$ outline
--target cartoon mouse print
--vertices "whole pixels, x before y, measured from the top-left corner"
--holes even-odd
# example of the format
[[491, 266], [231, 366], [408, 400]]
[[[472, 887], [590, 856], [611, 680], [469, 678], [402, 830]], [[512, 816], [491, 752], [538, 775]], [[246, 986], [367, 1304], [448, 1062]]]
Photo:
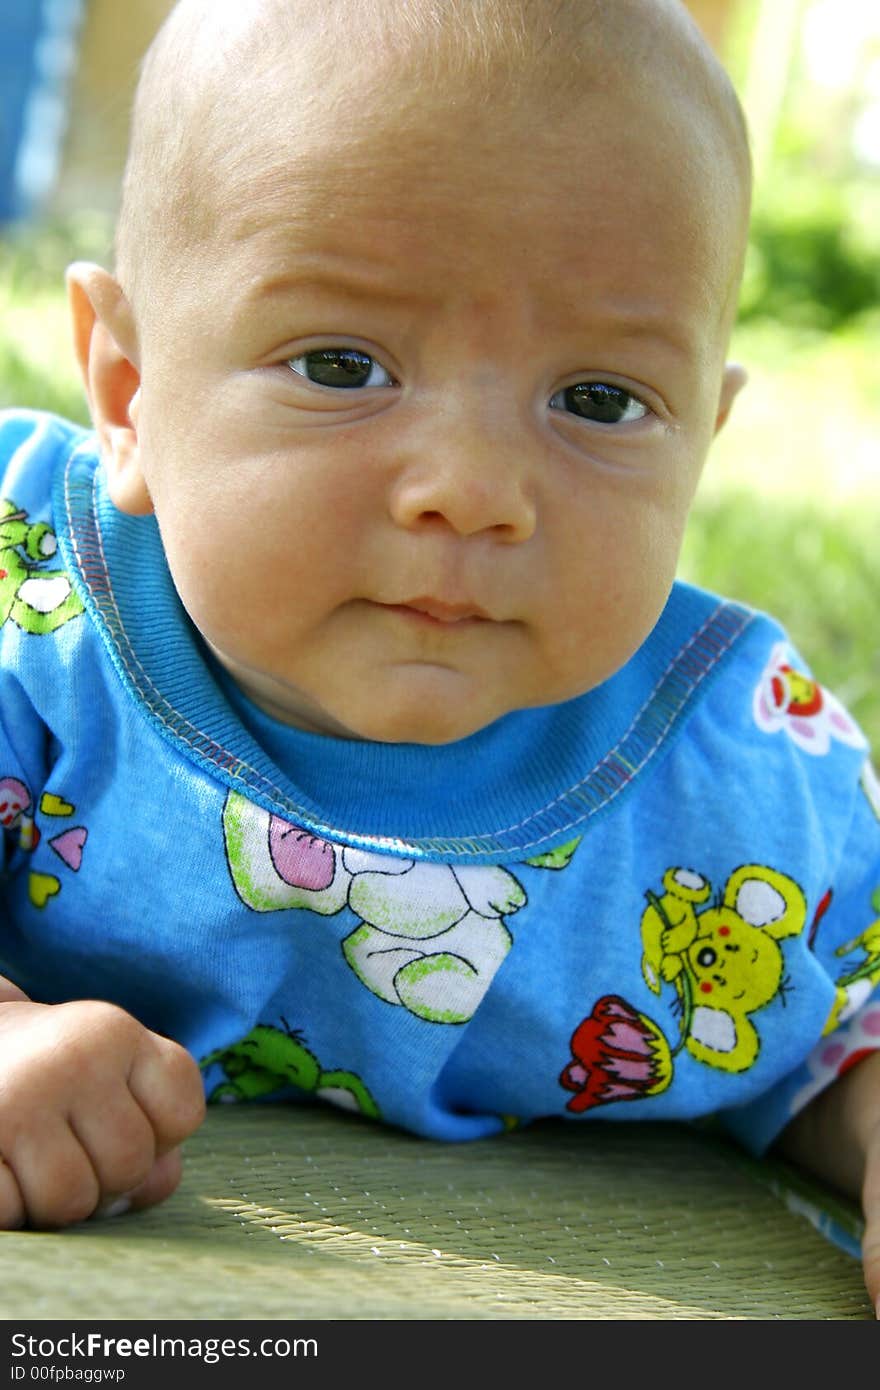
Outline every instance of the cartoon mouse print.
[[668, 869], [663, 880], [665, 892], [659, 897], [648, 891], [648, 905], [642, 917], [643, 975], [650, 989], [659, 995], [662, 983], [673, 983], [680, 1001], [687, 1050], [699, 1060], [726, 1071], [739, 1072], [750, 1067], [759, 1053], [759, 1036], [750, 1016], [784, 991], [784, 960], [779, 941], [802, 931], [806, 923], [807, 905], [800, 887], [787, 876], [759, 865], [745, 865], [735, 871], [726, 884], [720, 903], [697, 911], [711, 896], [711, 884], [699, 874], [682, 868]]
[[698, 1062], [732, 1074], [752, 1067], [760, 1051], [760, 1037], [751, 1016], [785, 992], [785, 961], [779, 942], [804, 930], [807, 913], [803, 892], [791, 878], [763, 865], [743, 865], [730, 876], [721, 895], [712, 903], [712, 884], [700, 873], [679, 866], [666, 870], [662, 895], [647, 891], [648, 904], [641, 917], [642, 973], [649, 990], [659, 996], [666, 985], [674, 989], [680, 1036], [673, 1046], [656, 1022], [617, 995], [601, 997], [570, 1039], [573, 1058], [560, 1074], [560, 1085], [575, 1093], [566, 1108], [576, 1113], [611, 1101], [634, 1100], [662, 1092], [672, 1083], [675, 1057], [684, 1049]]

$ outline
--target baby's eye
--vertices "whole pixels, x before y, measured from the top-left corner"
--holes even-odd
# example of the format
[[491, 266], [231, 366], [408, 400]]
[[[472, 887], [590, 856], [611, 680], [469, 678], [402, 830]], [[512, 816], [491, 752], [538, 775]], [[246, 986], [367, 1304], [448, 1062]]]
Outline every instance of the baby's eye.
[[645, 418], [650, 412], [649, 407], [634, 394], [621, 387], [605, 382], [582, 382], [566, 388], [554, 394], [549, 403], [551, 408], [564, 410], [586, 420], [605, 425], [614, 425], [633, 422]]
[[390, 374], [369, 355], [356, 349], [331, 347], [312, 351], [288, 360], [287, 364], [294, 372], [323, 387], [350, 389], [378, 386], [388, 386], [396, 384]]

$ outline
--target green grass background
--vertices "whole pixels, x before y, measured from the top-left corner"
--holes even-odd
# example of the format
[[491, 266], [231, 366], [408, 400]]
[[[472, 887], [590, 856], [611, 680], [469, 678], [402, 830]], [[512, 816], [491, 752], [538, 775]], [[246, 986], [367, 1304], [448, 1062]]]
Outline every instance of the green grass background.
[[[714, 446], [688, 530], [681, 563], [681, 576], [774, 613], [784, 624], [821, 681], [832, 687], [860, 722], [876, 750], [880, 750], [880, 373], [877, 366], [880, 312], [865, 314], [835, 333], [749, 320], [735, 331], [732, 355], [749, 369], [750, 383]], [[15, 240], [0, 241], [0, 407], [13, 405], [47, 409], [86, 423], [86, 405], [73, 362], [63, 282], [64, 267], [72, 254], [109, 264], [109, 228], [99, 218], [82, 218], [74, 223], [28, 231]]]

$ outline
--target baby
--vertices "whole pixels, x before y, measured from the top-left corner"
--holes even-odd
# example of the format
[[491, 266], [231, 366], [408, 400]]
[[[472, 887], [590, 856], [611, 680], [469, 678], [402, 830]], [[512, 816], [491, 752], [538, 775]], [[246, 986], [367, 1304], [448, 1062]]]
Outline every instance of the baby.
[[74, 330], [95, 432], [20, 411], [1, 419], [0, 813], [6, 845], [0, 1017], [0, 1226], [53, 1226], [165, 1198], [180, 1178], [180, 1143], [200, 1124], [205, 1098], [320, 1097], [423, 1135], [464, 1141], [547, 1116], [587, 1120], [712, 1118], [757, 1153], [774, 1143], [864, 1203], [866, 1286], [880, 1295], [880, 901], [880, 791], [861, 732], [768, 617], [674, 581], [682, 533], [710, 444], [744, 380], [726, 360], [747, 234], [750, 158], [732, 87], [677, 0], [469, 0], [182, 0], [149, 52], [138, 91], [114, 273], [79, 263], [69, 273]]

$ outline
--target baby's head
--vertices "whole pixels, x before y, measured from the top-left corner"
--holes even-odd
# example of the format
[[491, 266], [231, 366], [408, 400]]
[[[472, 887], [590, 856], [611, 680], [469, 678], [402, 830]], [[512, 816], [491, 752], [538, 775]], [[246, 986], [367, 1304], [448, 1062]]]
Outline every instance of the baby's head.
[[137, 102], [118, 239], [117, 276], [83, 265], [70, 272], [76, 338], [114, 503], [127, 513], [155, 512], [178, 593], [205, 641], [247, 694], [276, 717], [320, 734], [435, 744], [461, 738], [515, 709], [563, 701], [599, 684], [627, 661], [657, 621], [674, 578], [684, 524], [710, 442], [740, 386], [740, 372], [724, 365], [746, 238], [750, 166], [740, 112], [729, 82], [677, 0], [340, 0], [316, 7], [303, 0], [182, 0], [147, 57]]

